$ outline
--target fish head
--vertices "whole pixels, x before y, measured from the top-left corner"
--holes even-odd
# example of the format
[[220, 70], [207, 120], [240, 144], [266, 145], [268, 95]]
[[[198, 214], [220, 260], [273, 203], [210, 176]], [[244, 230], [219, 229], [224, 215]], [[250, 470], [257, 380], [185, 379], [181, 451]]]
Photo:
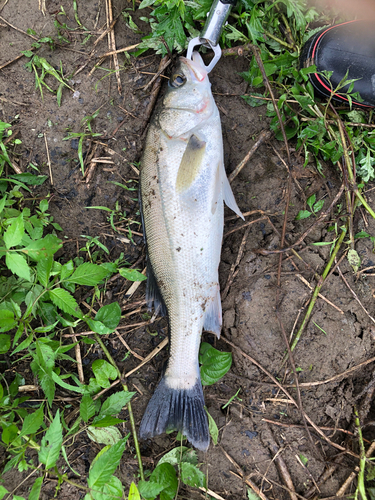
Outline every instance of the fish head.
[[159, 123], [163, 131], [170, 137], [176, 138], [182, 136], [209, 118], [214, 112], [217, 109], [211, 92], [211, 85], [209, 81], [207, 72], [202, 59], [198, 52], [194, 52], [192, 61], [184, 57], [180, 57], [178, 66], [173, 72], [168, 85], [168, 89], [163, 101], [163, 105], [159, 117]]

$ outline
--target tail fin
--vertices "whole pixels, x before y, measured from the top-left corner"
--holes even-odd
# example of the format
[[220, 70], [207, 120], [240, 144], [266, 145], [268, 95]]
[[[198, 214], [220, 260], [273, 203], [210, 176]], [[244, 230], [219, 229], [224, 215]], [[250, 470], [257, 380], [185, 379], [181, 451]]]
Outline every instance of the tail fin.
[[141, 422], [139, 436], [144, 439], [158, 435], [170, 430], [176, 430], [181, 432], [195, 448], [204, 451], [208, 449], [210, 439], [207, 418], [204, 407], [204, 400], [202, 386], [199, 378], [193, 387], [189, 389], [173, 389], [167, 386], [165, 377], [163, 377], [149, 402]]

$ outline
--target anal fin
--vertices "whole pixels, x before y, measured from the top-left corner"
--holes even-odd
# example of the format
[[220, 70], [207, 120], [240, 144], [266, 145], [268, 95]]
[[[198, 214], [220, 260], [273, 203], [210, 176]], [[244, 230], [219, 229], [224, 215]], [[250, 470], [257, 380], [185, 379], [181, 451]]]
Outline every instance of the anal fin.
[[219, 286], [217, 286], [217, 291], [212, 299], [209, 304], [205, 312], [205, 317], [203, 329], [210, 332], [214, 333], [219, 339], [220, 337], [222, 322], [222, 313], [221, 300]]

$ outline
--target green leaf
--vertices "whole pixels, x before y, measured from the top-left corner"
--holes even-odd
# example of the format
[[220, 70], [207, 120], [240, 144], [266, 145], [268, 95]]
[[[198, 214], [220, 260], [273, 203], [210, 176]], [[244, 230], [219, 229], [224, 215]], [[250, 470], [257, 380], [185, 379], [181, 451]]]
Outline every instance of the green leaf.
[[303, 464], [303, 465], [307, 466], [308, 460], [308, 458], [302, 454], [299, 454], [299, 457], [301, 461]]
[[104, 388], [108, 388], [110, 385], [109, 379], [114, 380], [117, 376], [117, 372], [115, 368], [111, 364], [104, 360], [95, 360], [92, 365], [92, 369], [95, 375], [95, 377], [99, 385]]
[[176, 475], [174, 467], [168, 463], [163, 463], [157, 466], [150, 476], [150, 482], [155, 482], [164, 487], [160, 494], [160, 500], [171, 500], [175, 497], [178, 487], [178, 481]]
[[28, 500], [39, 500], [43, 481], [43, 477], [44, 476], [36, 478], [36, 479], [32, 487], [29, 495]]
[[218, 428], [213, 418], [208, 411], [206, 407], [205, 409], [206, 413], [208, 417], [209, 427], [209, 431], [214, 445], [217, 445], [218, 441]]
[[79, 318], [83, 318], [83, 314], [79, 308], [78, 304], [72, 295], [67, 291], [61, 288], [56, 288], [49, 291], [49, 294], [52, 302], [63, 311], [74, 316]]
[[173, 466], [178, 464], [181, 460], [181, 454], [182, 454], [188, 450], [188, 448], [184, 446], [179, 446], [175, 448], [174, 448], [161, 457], [161, 458], [158, 463], [158, 466], [162, 464], [163, 463], [168, 463]]
[[15, 327], [17, 323], [15, 320], [14, 313], [11, 311], [6, 309], [2, 309], [1, 311], [0, 309], [0, 332], [5, 332], [10, 330]]
[[9, 351], [10, 347], [10, 335], [9, 335], [6, 333], [0, 333], [0, 354], [4, 354]]
[[73, 275], [66, 279], [66, 281], [81, 285], [94, 286], [100, 283], [108, 274], [106, 269], [98, 265], [90, 263], [84, 263], [77, 268], [73, 274]]
[[121, 412], [121, 411], [136, 393], [132, 392], [121, 391], [111, 395], [105, 400], [100, 410], [99, 417], [106, 415], [116, 415]]
[[11, 354], [12, 356], [17, 353], [25, 349], [31, 344], [34, 339], [33, 337], [33, 333], [30, 333], [29, 336], [14, 349]]
[[198, 467], [186, 462], [181, 462], [181, 480], [186, 484], [193, 487], [205, 487], [205, 476], [202, 471], [200, 471]]
[[121, 276], [125, 278], [130, 281], [143, 281], [147, 279], [147, 277], [137, 270], [133, 269], [125, 268], [118, 269], [118, 270]]
[[6, 255], [6, 260], [5, 262], [8, 269], [18, 276], [28, 281], [31, 281], [30, 269], [26, 261], [25, 257], [17, 253], [13, 252], [8, 252]]
[[52, 374], [52, 378], [55, 383], [68, 390], [82, 394], [84, 394], [86, 390], [84, 386], [74, 386], [65, 382], [53, 371]]
[[125, 448], [128, 435], [99, 456], [90, 469], [89, 476], [87, 481], [90, 488], [95, 489], [102, 487], [108, 482], [118, 466]]
[[316, 213], [320, 211], [323, 207], [324, 203], [324, 200], [320, 200], [314, 204], [313, 208], [313, 212]]
[[120, 442], [122, 437], [120, 432], [117, 427], [112, 426], [104, 427], [99, 427], [89, 426], [87, 429], [87, 434], [90, 439], [95, 442], [101, 444], [110, 445], [114, 445], [119, 442]]
[[23, 214], [21, 213], [18, 217], [14, 219], [5, 232], [3, 236], [5, 245], [8, 249], [12, 247], [16, 246], [20, 244], [24, 235], [24, 227]]
[[7, 200], [7, 195], [3, 195], [5, 196], [0, 200], [0, 214], [1, 214], [5, 206], [5, 204]]
[[16, 425], [14, 424], [7, 425], [2, 424], [3, 429], [2, 436], [2, 441], [7, 445], [14, 441], [16, 438], [18, 434], [18, 429]]
[[60, 454], [61, 449], [63, 440], [62, 429], [60, 418], [60, 413], [58, 409], [54, 418], [44, 437], [42, 438], [40, 450], [38, 454], [39, 461], [45, 465], [46, 469], [49, 469], [55, 466]]
[[121, 309], [117, 301], [107, 305], [100, 308], [98, 312], [95, 317], [95, 320], [101, 322], [113, 332], [118, 325], [120, 321], [121, 317]]
[[141, 500], [141, 498], [137, 487], [133, 481], [130, 486], [129, 491], [128, 500]]
[[24, 248], [22, 252], [29, 256], [33, 260], [38, 262], [43, 259], [46, 259], [54, 255], [62, 246], [62, 241], [56, 236], [52, 234], [48, 234], [44, 238], [34, 241]]
[[82, 397], [82, 398], [80, 406], [80, 415], [83, 420], [87, 423], [90, 418], [94, 416], [96, 412], [96, 408], [95, 404], [90, 395], [86, 394]]
[[93, 427], [99, 427], [103, 428], [105, 427], [109, 427], [119, 424], [117, 423], [122, 423], [126, 421], [127, 420], [120, 419], [109, 415], [102, 418], [99, 417], [99, 416], [94, 419], [91, 425]]
[[9, 493], [4, 486], [0, 485], [0, 500], [2, 500], [7, 493]]
[[252, 490], [249, 487], [247, 490], [247, 496], [248, 500], [261, 500], [259, 496]]
[[363, 238], [370, 237], [370, 234], [365, 231], [363, 231], [363, 230], [359, 232], [353, 237], [358, 238]]
[[48, 177], [49, 176], [43, 175], [35, 175], [29, 172], [23, 172], [25, 173], [12, 175], [8, 176], [13, 179], [17, 180], [28, 185], [36, 186], [39, 185], [43, 184], [44, 182]]
[[37, 264], [37, 273], [38, 279], [41, 285], [45, 287], [49, 286], [48, 285], [50, 275], [53, 265], [53, 257], [51, 256], [47, 258], [42, 260], [40, 260]]
[[71, 260], [62, 266], [60, 274], [61, 280], [64, 280], [69, 277], [73, 273], [74, 269], [74, 264], [72, 260]]
[[[156, 498], [164, 488], [164, 486], [155, 481], [144, 481], [140, 480], [138, 483], [139, 493], [143, 496], [141, 497], [147, 500], [152, 500], [156, 499]], [[130, 494], [129, 497], [130, 499]]]
[[299, 211], [296, 217], [296, 220], [300, 220], [305, 219], [311, 216], [311, 212], [307, 210], [302, 210], [300, 211]]
[[210, 344], [202, 343], [200, 350], [199, 361], [202, 365], [200, 369], [202, 384], [205, 385], [211, 385], [215, 383], [227, 373], [231, 366], [232, 360], [232, 355], [228, 352], [221, 352], [212, 347]]
[[24, 420], [21, 431], [19, 436], [21, 437], [33, 434], [38, 431], [43, 423], [44, 417], [44, 409], [42, 404], [36, 411], [32, 413], [27, 415]]
[[356, 250], [352, 249], [349, 249], [347, 256], [347, 258], [355, 273], [356, 273], [361, 265], [361, 260]]

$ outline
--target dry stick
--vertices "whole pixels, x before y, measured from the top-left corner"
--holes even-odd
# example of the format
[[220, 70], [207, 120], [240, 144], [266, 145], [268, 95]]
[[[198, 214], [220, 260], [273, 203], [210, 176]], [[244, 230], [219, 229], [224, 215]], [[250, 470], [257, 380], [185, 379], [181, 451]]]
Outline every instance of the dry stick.
[[[141, 129], [141, 133], [142, 135], [148, 123], [153, 110], [161, 87], [162, 79], [160, 75], [155, 81], [152, 88], [150, 96], [150, 101], [146, 109], [145, 113], [145, 117], [143, 121], [143, 125]], [[164, 56], [161, 60], [159, 64], [158, 73], [166, 62], [169, 56]]]
[[79, 381], [83, 384], [85, 384], [82, 361], [81, 353], [78, 339], [72, 327], [68, 327], [72, 335], [74, 343], [75, 342], [76, 343], [75, 348], [75, 353], [77, 365], [77, 369], [79, 378]]
[[228, 179], [231, 184], [234, 179], [240, 172], [251, 158], [260, 146], [260, 145], [269, 140], [273, 136], [273, 132], [266, 130], [262, 130], [257, 140], [250, 150], [246, 155], [242, 161], [240, 162], [229, 176]]
[[224, 300], [226, 297], [232, 284], [237, 273], [235, 275], [235, 271], [241, 260], [243, 255], [246, 243], [251, 228], [252, 227], [248, 226], [245, 231], [238, 253], [236, 260], [232, 265], [230, 270], [229, 273], [226, 285], [221, 295], [221, 299]]
[[[113, 56], [114, 63], [116, 74], [118, 89], [119, 94], [121, 95], [122, 93], [122, 88], [120, 76], [120, 69], [117, 54], [116, 52]], [[107, 5], [108, 25], [109, 26], [113, 21], [113, 19], [112, 0], [107, 0], [106, 5]], [[116, 51], [116, 45], [115, 38], [114, 29], [112, 28], [109, 33], [109, 37], [111, 41], [111, 47], [113, 51]]]
[[[138, 461], [139, 470], [141, 479], [144, 480], [143, 466], [141, 456], [139, 445], [132, 408], [130, 401], [127, 404], [128, 413], [132, 431], [136, 453]], [[125, 392], [129, 392], [127, 385], [121, 381], [122, 379], [121, 373], [116, 363], [110, 354], [99, 335], [95, 331], [94, 334], [95, 338], [98, 343], [107, 357], [109, 361], [115, 369], [118, 377]]]
[[361, 192], [360, 192], [356, 183], [354, 175], [351, 166], [349, 154], [347, 149], [345, 141], [343, 127], [340, 119], [337, 123], [339, 128], [340, 134], [341, 139], [344, 150], [345, 163], [347, 168], [348, 178], [352, 188], [357, 198], [361, 201], [363, 205], [371, 216], [375, 219], [375, 213], [368, 204]]
[[293, 351], [297, 344], [301, 336], [305, 326], [309, 319], [311, 315], [315, 304], [321, 289], [324, 283], [332, 265], [346, 234], [346, 230], [344, 229], [341, 234], [337, 242], [329, 260], [325, 269], [315, 288], [312, 296], [307, 310], [301, 325], [297, 332], [291, 345], [291, 351]]
[[262, 500], [267, 500], [267, 498], [261, 490], [249, 479], [245, 477], [243, 472], [241, 468], [237, 463], [226, 451], [220, 444], [219, 446], [220, 448], [223, 453], [226, 457], [234, 466], [236, 468], [239, 475], [238, 476], [234, 473], [231, 470], [230, 472], [244, 481]]
[[142, 361], [144, 361], [144, 358], [131, 349], [129, 346], [117, 330], [115, 330], [117, 337], [120, 341], [131, 354]]
[[[209, 495], [215, 499], [218, 500], [225, 500], [223, 497], [218, 494], [207, 488], [201, 487], [199, 487], [199, 490], [203, 491], [207, 496], [207, 494]], [[203, 498], [207, 498], [206, 496]]]
[[[346, 491], [356, 476], [360, 469], [361, 468], [357, 465], [354, 471], [353, 471], [340, 488], [336, 494], [336, 497], [342, 497], [344, 496]], [[365, 454], [367, 459], [371, 457], [371, 456], [375, 450], [375, 442], [374, 440]]]
[[109, 56], [120, 53], [127, 52], [136, 48], [141, 44], [139, 43], [120, 49], [118, 49], [114, 51], [110, 51], [100, 56], [96, 56], [99, 57], [101, 58], [99, 59], [104, 59]]
[[300, 390], [297, 372], [293, 354], [292, 353], [286, 333], [279, 312], [276, 313], [276, 314], [285, 344], [288, 352], [288, 356], [290, 364], [292, 368], [294, 378], [296, 386], [298, 407], [300, 411], [304, 427], [308, 436], [312, 449], [316, 452], [318, 456], [320, 455], [314, 443], [304, 415], [305, 415], [303, 408]]
[[[318, 296], [320, 298], [326, 302], [328, 304], [339, 312], [344, 315], [345, 313], [341, 309], [326, 298], [326, 297], [319, 293]], [[297, 273], [295, 276], [299, 278], [310, 290], [313, 290], [313, 288], [310, 284], [304, 277]]]
[[272, 99], [273, 105], [278, 118], [286, 149], [289, 164], [291, 163], [290, 150], [289, 152], [288, 140], [286, 135], [284, 126], [280, 112], [275, 98], [267, 76], [265, 70], [259, 51], [258, 47], [254, 45], [251, 45], [251, 49], [257, 62], [259, 68], [262, 74], [263, 81]]
[[268, 220], [268, 216], [264, 216], [253, 221], [249, 221], [245, 223], [240, 226], [233, 229], [225, 233], [223, 237], [225, 237], [224, 238], [233, 233], [237, 231], [247, 227], [255, 223], [259, 222], [263, 220]]
[[272, 250], [259, 250], [256, 252], [263, 255], [267, 255], [286, 252], [300, 245], [312, 230], [329, 215], [332, 210], [340, 198], [343, 192], [344, 188], [344, 182], [340, 188], [335, 197], [332, 201], [330, 205], [326, 210], [321, 212], [319, 216], [311, 226], [299, 237], [297, 241], [288, 247], [282, 249]]
[[337, 265], [337, 269], [340, 275], [340, 276], [349, 290], [352, 294], [354, 298], [358, 303], [369, 318], [375, 325], [375, 320], [369, 313], [362, 304], [358, 297], [354, 291], [350, 286], [348, 282], [342, 273], [341, 269]]
[[282, 480], [287, 487], [291, 498], [291, 500], [297, 500], [295, 489], [290, 475], [284, 460], [281, 455], [279, 447], [276, 442], [273, 436], [271, 429], [268, 424], [265, 424], [268, 431], [265, 439], [264, 439], [267, 443], [268, 447], [271, 452], [273, 456], [273, 460], [275, 463], [280, 475]]
[[161, 74], [170, 64], [172, 62], [170, 58], [157, 72], [150, 81], [142, 89], [144, 92], [148, 90], [148, 89]]
[[[266, 374], [281, 391], [290, 399], [291, 403], [295, 405], [298, 409], [298, 404], [290, 394], [271, 373], [267, 371], [264, 367], [253, 358], [249, 355], [244, 352], [237, 346], [222, 335], [221, 338], [223, 341], [239, 351], [242, 355], [255, 365]], [[303, 411], [305, 418], [319, 435], [329, 444], [335, 448], [345, 452], [350, 455], [358, 459], [359, 456], [342, 446], [335, 443], [330, 440], [310, 418], [307, 414]]]
[[54, 183], [53, 179], [51, 163], [50, 159], [49, 150], [48, 146], [46, 133], [44, 133], [44, 137], [46, 149], [47, 154], [48, 164], [50, 176], [51, 185], [55, 184]]

